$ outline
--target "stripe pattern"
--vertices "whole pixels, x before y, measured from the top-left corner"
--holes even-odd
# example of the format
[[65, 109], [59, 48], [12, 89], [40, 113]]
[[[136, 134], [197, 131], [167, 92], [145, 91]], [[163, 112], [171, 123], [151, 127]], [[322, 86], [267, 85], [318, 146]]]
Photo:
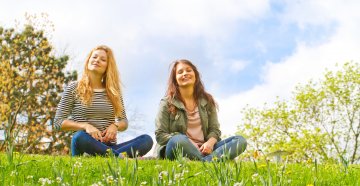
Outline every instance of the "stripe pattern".
[[[77, 82], [75, 81], [70, 83], [66, 88], [58, 105], [55, 117], [55, 128], [59, 130], [61, 127], [63, 121], [67, 119], [72, 120], [76, 122], [86, 122], [91, 124], [99, 130], [104, 131], [110, 124], [115, 122], [115, 119], [118, 121], [123, 120], [127, 121], [125, 110], [125, 108], [119, 118], [115, 118], [113, 107], [110, 101], [107, 96], [105, 89], [98, 90], [94, 90], [94, 94], [92, 98], [92, 102], [89, 106], [82, 104], [80, 99], [76, 95]], [[121, 96], [121, 103], [124, 108], [124, 104]]]

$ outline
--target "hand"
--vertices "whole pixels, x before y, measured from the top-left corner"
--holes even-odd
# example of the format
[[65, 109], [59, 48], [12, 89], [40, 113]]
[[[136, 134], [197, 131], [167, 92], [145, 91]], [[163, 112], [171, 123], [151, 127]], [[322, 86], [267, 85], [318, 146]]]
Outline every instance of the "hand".
[[207, 155], [212, 153], [214, 144], [208, 140], [208, 141], [203, 144], [200, 148], [199, 151], [200, 149], [200, 151], [203, 155]]
[[117, 127], [113, 124], [111, 124], [106, 130], [102, 132], [103, 140], [104, 142], [108, 142], [112, 141], [116, 139], [117, 131], [118, 131]]
[[123, 121], [116, 122], [116, 123], [118, 126], [117, 130], [120, 131], [124, 131], [128, 128], [128, 124], [127, 121], [121, 120]]
[[86, 132], [87, 133], [93, 137], [93, 138], [102, 142], [103, 140], [101, 131], [100, 131], [92, 125], [88, 123], [85, 123], [84, 125], [84, 129]]

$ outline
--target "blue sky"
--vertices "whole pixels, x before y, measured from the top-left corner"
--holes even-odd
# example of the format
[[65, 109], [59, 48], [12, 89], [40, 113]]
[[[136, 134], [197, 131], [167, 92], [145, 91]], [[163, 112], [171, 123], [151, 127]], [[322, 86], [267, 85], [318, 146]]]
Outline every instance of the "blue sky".
[[328, 1], [314, 0], [295, 1], [269, 0], [230, 0], [226, 1], [204, 0], [193, 1], [189, 0], [176, 1], [170, 0], [144, 0], [132, 1], [116, 0], [100, 1], [90, 0], [84, 1], [56, 0], [49, 3], [38, 0], [22, 1], [18, 0], [8, 1], [0, 0], [0, 25], [4, 27], [13, 27], [17, 19], [22, 25], [26, 12], [33, 15], [47, 14], [49, 19], [54, 25], [55, 30], [49, 35], [58, 55], [67, 54], [71, 56], [67, 69], [82, 72], [85, 57], [92, 48], [100, 44], [106, 44], [114, 50], [124, 87], [125, 102], [131, 122], [131, 128], [128, 132], [129, 136], [145, 132], [154, 136], [154, 122], [159, 101], [164, 94], [169, 73], [169, 64], [176, 59], [185, 58], [194, 62], [199, 68], [206, 88], [216, 99], [220, 107], [219, 118], [223, 134], [233, 134], [241, 119], [240, 110], [247, 104], [256, 107], [275, 100], [277, 96], [284, 99], [289, 98], [295, 85], [320, 78], [326, 68], [334, 70], [336, 62], [340, 64], [350, 60], [359, 61], [360, 55], [360, 12], [359, 14], [360, 2], [355, 0], [351, 1], [332, 0]]

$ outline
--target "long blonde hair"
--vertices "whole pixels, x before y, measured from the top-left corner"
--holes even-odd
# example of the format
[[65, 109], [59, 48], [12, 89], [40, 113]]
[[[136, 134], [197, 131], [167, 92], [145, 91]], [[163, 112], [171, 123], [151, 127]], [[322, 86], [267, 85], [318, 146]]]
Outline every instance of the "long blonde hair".
[[112, 50], [108, 47], [104, 45], [100, 45], [92, 49], [88, 55], [85, 62], [84, 71], [82, 77], [79, 82], [76, 91], [77, 95], [81, 101], [85, 105], [90, 105], [92, 100], [93, 92], [89, 75], [90, 71], [88, 70], [88, 66], [89, 60], [92, 54], [96, 50], [102, 50], [106, 52], [107, 56], [107, 68], [103, 76], [102, 83], [106, 90], [107, 95], [114, 108], [114, 112], [115, 116], [120, 116], [124, 109], [121, 103], [121, 90], [120, 83], [121, 83], [114, 56]]

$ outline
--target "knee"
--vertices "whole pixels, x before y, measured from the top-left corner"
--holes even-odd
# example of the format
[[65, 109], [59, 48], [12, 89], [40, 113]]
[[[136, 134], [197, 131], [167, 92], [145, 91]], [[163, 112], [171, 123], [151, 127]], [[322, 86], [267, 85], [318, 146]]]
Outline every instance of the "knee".
[[234, 140], [236, 140], [239, 146], [241, 146], [243, 149], [244, 151], [247, 146], [247, 141], [246, 140], [243, 136], [237, 135], [235, 137], [234, 135]]
[[172, 136], [168, 142], [168, 144], [177, 145], [183, 145], [188, 142], [188, 137], [186, 135], [180, 134], [176, 134], [178, 135], [174, 135], [173, 138]]
[[146, 134], [142, 134], [144, 135], [139, 136], [142, 140], [145, 145], [146, 143], [146, 146], [149, 146], [151, 148], [153, 145], [153, 140], [151, 136]]
[[85, 131], [78, 131], [75, 133], [74, 134], [72, 138], [72, 142], [74, 143], [78, 143], [82, 141], [83, 141], [84, 137], [85, 139], [87, 134], [88, 135]]

